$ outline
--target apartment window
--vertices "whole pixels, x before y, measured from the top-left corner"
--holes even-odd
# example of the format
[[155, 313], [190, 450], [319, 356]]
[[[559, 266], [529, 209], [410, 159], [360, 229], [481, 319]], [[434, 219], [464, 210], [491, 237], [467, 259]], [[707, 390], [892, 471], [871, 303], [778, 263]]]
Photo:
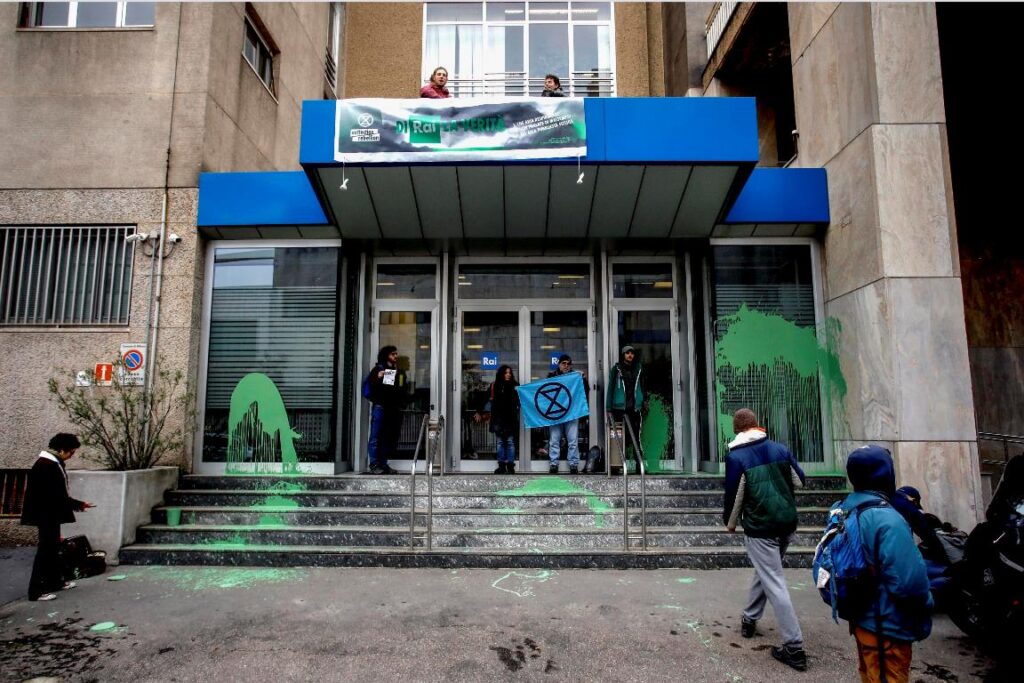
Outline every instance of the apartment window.
[[27, 227], [0, 227], [0, 325], [124, 325], [128, 324], [134, 245], [124, 239], [135, 232], [134, 226], [49, 226]]
[[449, 72], [449, 88], [454, 96], [463, 97], [498, 95], [510, 96], [541, 95], [546, 73], [557, 75], [566, 94], [577, 96], [611, 96], [615, 94], [612, 2], [502, 2], [458, 3], [430, 2], [425, 5], [425, 26], [423, 60], [423, 83], [427, 82], [435, 66], [445, 66]]
[[36, 2], [22, 3], [20, 26], [28, 28], [116, 28], [149, 27], [154, 25], [155, 3], [151, 2]]
[[245, 35], [243, 47], [243, 56], [271, 93], [275, 92], [273, 68], [273, 61], [276, 51], [272, 47], [272, 42], [267, 36], [266, 32], [257, 27], [254, 16], [246, 17], [245, 26]]

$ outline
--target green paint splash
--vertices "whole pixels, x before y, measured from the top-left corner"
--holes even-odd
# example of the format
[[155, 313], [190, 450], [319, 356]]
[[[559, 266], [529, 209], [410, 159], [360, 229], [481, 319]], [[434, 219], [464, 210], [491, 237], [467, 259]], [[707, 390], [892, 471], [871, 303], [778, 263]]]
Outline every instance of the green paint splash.
[[114, 622], [107, 621], [97, 623], [90, 627], [89, 631], [96, 632], [102, 632], [109, 631], [113, 630], [117, 628], [117, 624]]
[[108, 582], [109, 581], [121, 581], [127, 578], [127, 575], [123, 574], [116, 574], [118, 575], [114, 575], [107, 577]]
[[276, 385], [267, 375], [260, 373], [251, 373], [244, 376], [238, 383], [232, 393], [228, 421], [228, 443], [226, 471], [240, 473], [243, 463], [251, 463], [257, 471], [264, 465], [280, 463], [281, 470], [287, 472], [298, 472], [298, 460], [293, 441], [303, 436], [291, 428], [283, 400]]
[[[822, 425], [826, 419], [833, 428], [833, 438], [843, 438], [845, 418], [839, 415], [848, 389], [839, 364], [838, 347], [841, 325], [835, 320], [826, 321], [819, 332], [813, 327], [801, 327], [779, 315], [750, 308], [745, 302], [734, 315], [721, 317], [716, 324], [722, 335], [715, 342], [716, 395], [719, 449], [723, 459], [733, 435], [732, 414], [740, 407], [751, 407], [772, 436], [787, 443], [801, 462], [821, 462], [825, 461]], [[823, 402], [827, 414], [822, 414]]]
[[574, 484], [565, 479], [555, 476], [544, 476], [533, 480], [518, 488], [497, 491], [496, 495], [515, 497], [537, 495], [551, 495], [555, 496], [570, 495], [578, 495], [584, 497], [586, 503], [595, 517], [595, 526], [601, 529], [604, 525], [604, 515], [611, 511], [611, 505], [603, 501], [595, 494], [589, 490]]
[[168, 566], [150, 567], [141, 576], [146, 579], [164, 584], [173, 584], [184, 590], [202, 591], [214, 589], [249, 589], [265, 584], [286, 583], [302, 581], [307, 577], [307, 571], [294, 569], [258, 568], [231, 568], [209, 567], [187, 568]]
[[670, 417], [671, 412], [663, 397], [654, 394], [648, 401], [647, 413], [644, 418], [641, 430], [640, 439], [645, 461], [645, 468], [647, 473], [655, 474], [661, 472], [661, 461], [670, 457], [667, 452], [672, 436], [672, 421]]
[[677, 579], [677, 582], [683, 584], [690, 584], [694, 583], [697, 579], [690, 577], [682, 577]]
[[[529, 574], [513, 571], [507, 573], [492, 583], [492, 587], [501, 591], [511, 593], [519, 597], [534, 597], [533, 587], [535, 583], [542, 583], [547, 581], [555, 576], [557, 572], [550, 570], [541, 570], [536, 574]], [[502, 583], [506, 583], [505, 587], [498, 585]]]

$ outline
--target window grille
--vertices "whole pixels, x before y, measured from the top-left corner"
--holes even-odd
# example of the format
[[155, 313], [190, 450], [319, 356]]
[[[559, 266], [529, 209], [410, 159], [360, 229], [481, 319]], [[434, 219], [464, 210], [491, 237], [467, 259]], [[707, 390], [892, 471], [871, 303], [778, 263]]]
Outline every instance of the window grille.
[[32, 226], [28, 227], [0, 227], [0, 325], [128, 325], [134, 246], [124, 239], [135, 232], [135, 226]]

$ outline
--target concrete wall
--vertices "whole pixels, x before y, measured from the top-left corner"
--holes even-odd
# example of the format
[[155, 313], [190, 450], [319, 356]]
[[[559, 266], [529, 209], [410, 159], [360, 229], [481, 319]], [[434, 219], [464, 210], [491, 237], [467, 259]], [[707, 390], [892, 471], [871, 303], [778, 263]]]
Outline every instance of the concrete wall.
[[700, 95], [703, 90], [702, 83], [702, 73], [707, 62], [706, 39], [704, 29], [706, 19], [714, 3], [685, 2], [687, 3], [666, 3], [662, 5], [663, 43], [666, 96]]
[[[197, 375], [205, 244], [196, 231], [198, 173], [202, 171], [298, 169], [301, 100], [322, 98], [328, 11], [326, 3], [259, 4], [257, 11], [281, 52], [275, 59], [276, 92], [271, 95], [242, 56], [244, 4], [158, 4], [154, 29], [87, 31], [17, 30], [17, 4], [0, 4], [0, 56], [8, 66], [0, 77], [0, 127], [6, 134], [0, 152], [0, 225], [134, 224], [142, 232], [159, 231], [169, 146], [167, 231], [183, 238], [164, 262], [158, 353], [164, 368], [183, 370], [193, 383]], [[0, 467], [28, 467], [53, 433], [71, 428], [48, 398], [45, 381], [59, 370], [91, 369], [96, 362], [113, 360], [121, 342], [144, 341], [150, 306], [150, 258], [136, 249], [129, 325], [117, 328], [0, 328], [0, 346], [6, 357], [0, 380], [13, 389], [0, 403], [0, 424], [4, 424]], [[189, 444], [168, 463], [191, 468]], [[97, 467], [84, 458], [76, 458], [71, 467]]]
[[827, 315], [841, 323], [841, 365], [848, 387], [844, 412], [832, 427], [840, 454], [867, 441], [892, 447], [900, 483], [921, 487], [928, 508], [962, 528], [970, 528], [982, 510], [975, 425], [946, 138], [935, 10], [932, 4], [790, 3], [789, 14], [797, 124], [801, 134], [797, 166], [823, 166], [828, 170], [832, 221], [823, 242]]

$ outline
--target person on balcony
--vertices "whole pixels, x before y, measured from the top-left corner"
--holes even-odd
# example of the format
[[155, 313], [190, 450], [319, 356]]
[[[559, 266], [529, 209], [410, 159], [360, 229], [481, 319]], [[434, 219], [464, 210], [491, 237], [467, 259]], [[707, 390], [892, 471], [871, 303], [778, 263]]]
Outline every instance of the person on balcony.
[[566, 97], [560, 85], [560, 79], [555, 74], [546, 74], [544, 82], [544, 89], [541, 94], [542, 97]]
[[448, 80], [448, 73], [446, 68], [440, 66], [434, 69], [430, 78], [430, 83], [421, 88], [420, 93], [420, 98], [437, 99], [445, 99], [451, 97], [449, 90], [445, 87]]

